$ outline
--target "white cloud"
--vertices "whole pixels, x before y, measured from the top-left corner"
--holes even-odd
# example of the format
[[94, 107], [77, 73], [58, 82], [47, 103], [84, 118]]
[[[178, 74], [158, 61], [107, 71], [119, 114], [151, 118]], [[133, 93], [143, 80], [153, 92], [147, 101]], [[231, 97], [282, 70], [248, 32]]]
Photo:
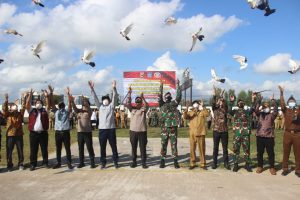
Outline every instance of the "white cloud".
[[290, 69], [289, 64], [289, 58], [290, 60], [292, 56], [290, 54], [286, 53], [280, 53], [273, 55], [268, 58], [263, 62], [259, 64], [255, 64], [254, 67], [255, 71], [259, 73], [272, 74], [287, 72]]
[[[195, 51], [203, 50], [205, 46], [216, 41], [225, 34], [233, 30], [242, 24], [242, 20], [234, 16], [227, 18], [219, 15], [207, 16], [200, 14], [186, 18], [178, 18], [178, 23], [173, 26], [167, 26], [163, 24], [165, 18], [175, 14], [183, 8], [181, 0], [171, 0], [167, 2], [155, 2], [148, 0], [112, 0], [108, 1], [90, 0], [77, 0], [64, 5], [57, 5], [56, 7], [25, 12], [18, 11], [15, 5], [5, 4], [0, 4], [0, 30], [9, 27], [14, 28], [24, 35], [22, 38], [0, 34], [0, 40], [10, 44], [3, 55], [5, 62], [1, 64], [0, 75], [6, 79], [0, 79], [1, 88], [0, 95], [6, 92], [13, 93], [28, 88], [40, 89], [45, 86], [44, 80], [50, 82], [59, 92], [67, 85], [71, 86], [75, 93], [81, 93], [86, 91], [86, 83], [88, 79], [95, 80], [100, 92], [106, 93], [110, 88], [110, 81], [115, 77], [110, 74], [114, 67], [106, 67], [101, 70], [91, 70], [80, 65], [79, 52], [86, 48], [96, 49], [96, 54], [105, 54], [139, 48], [150, 50], [166, 50], [173, 49], [179, 51], [187, 52], [191, 44], [191, 33], [197, 31], [201, 25], [206, 39], [196, 45]], [[168, 52], [153, 64], [154, 69], [161, 66], [176, 70], [181, 75], [183, 69], [176, 66], [175, 62], [170, 60], [170, 53]], [[42, 60], [38, 60], [30, 51], [30, 45], [37, 43], [42, 40], [46, 40], [46, 46], [41, 55]], [[135, 24], [130, 37], [133, 39], [129, 42], [122, 38], [119, 33], [120, 29], [132, 22]]]

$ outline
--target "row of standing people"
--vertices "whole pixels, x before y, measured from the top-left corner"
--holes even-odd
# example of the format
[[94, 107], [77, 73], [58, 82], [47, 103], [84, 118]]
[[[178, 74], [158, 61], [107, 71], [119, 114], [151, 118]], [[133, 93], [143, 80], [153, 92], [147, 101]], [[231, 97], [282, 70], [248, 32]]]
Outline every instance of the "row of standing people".
[[[53, 168], [61, 168], [61, 151], [63, 142], [66, 150], [68, 168], [73, 169], [70, 146], [70, 129], [69, 118], [72, 108], [78, 117], [77, 124], [79, 155], [80, 164], [76, 167], [80, 168], [84, 166], [84, 144], [86, 144], [89, 152], [91, 168], [95, 167], [94, 152], [92, 142], [91, 117], [92, 113], [88, 99], [83, 100], [82, 110], [77, 108], [69, 89], [66, 90], [70, 104], [67, 111], [63, 102], [59, 103], [58, 109], [54, 106], [53, 97], [53, 88], [49, 85], [49, 92], [45, 91], [46, 103], [46, 110], [43, 106], [44, 102], [40, 100], [35, 101], [35, 108], [31, 107], [29, 102], [32, 96], [32, 90], [26, 97], [26, 103], [19, 112], [16, 104], [11, 107], [12, 112], [8, 110], [8, 94], [5, 98], [3, 114], [7, 121], [7, 149], [8, 169], [12, 169], [12, 152], [15, 144], [17, 146], [19, 159], [19, 168], [23, 169], [24, 156], [22, 151], [23, 145], [23, 129], [22, 125], [25, 108], [29, 113], [30, 149], [30, 170], [35, 170], [37, 163], [37, 155], [39, 144], [41, 148], [44, 166], [48, 168], [48, 137], [49, 119], [47, 109], [52, 109], [55, 113], [55, 134], [57, 163]], [[214, 147], [213, 156], [213, 170], [219, 166], [217, 162], [219, 142], [222, 141], [224, 165], [226, 169], [230, 169], [228, 155], [228, 132], [227, 117], [229, 113], [233, 118], [232, 124], [234, 133], [233, 148], [233, 172], [238, 171], [240, 148], [243, 147], [246, 169], [251, 173], [250, 145], [251, 123], [251, 115], [254, 111], [259, 118], [256, 136], [258, 165], [257, 173], [261, 173], [263, 166], [263, 153], [266, 148], [268, 155], [271, 174], [276, 175], [274, 164], [275, 160], [274, 149], [274, 123], [278, 110], [273, 96], [269, 103], [257, 98], [254, 92], [253, 97], [253, 104], [250, 110], [244, 110], [244, 103], [242, 99], [237, 100], [238, 110], [231, 109], [235, 100], [234, 96], [230, 96], [230, 104], [226, 102], [224, 98], [214, 95], [213, 108], [214, 115], [213, 122], [213, 132]], [[178, 161], [177, 138], [177, 130], [180, 118], [177, 111], [181, 98], [181, 91], [177, 80], [177, 88], [176, 99], [172, 101], [172, 96], [169, 92], [163, 95], [163, 82], [160, 87], [159, 102], [161, 113], [160, 121], [161, 129], [161, 157], [160, 168], [164, 168], [168, 143], [170, 140], [175, 169], [180, 168]], [[99, 110], [99, 141], [101, 150], [100, 163], [103, 170], [106, 166], [106, 145], [108, 141], [112, 149], [114, 165], [118, 169], [118, 154], [116, 136], [115, 116], [114, 112], [116, 104], [116, 81], [113, 82], [113, 92], [112, 99], [108, 96], [103, 96], [100, 102], [94, 89], [94, 83], [90, 81], [89, 84], [97, 106]], [[281, 109], [285, 118], [285, 129], [283, 139], [283, 170], [282, 175], [288, 175], [288, 161], [292, 145], [294, 150], [296, 165], [295, 173], [299, 177], [300, 169], [300, 112], [296, 105], [296, 101], [292, 96], [287, 100], [287, 108], [283, 96], [283, 88], [279, 86]], [[135, 99], [135, 107], [131, 103], [131, 87], [128, 92], [128, 96], [126, 105], [131, 112], [130, 131], [130, 140], [132, 147], [132, 160], [131, 167], [136, 167], [137, 151], [138, 142], [140, 147], [142, 160], [142, 167], [147, 169], [146, 158], [147, 133], [146, 114], [149, 108], [143, 94]], [[195, 151], [197, 146], [200, 154], [200, 167], [207, 169], [205, 157], [205, 136], [207, 132], [207, 128], [205, 124], [208, 112], [202, 101], [193, 101], [193, 110], [183, 113], [184, 118], [190, 120], [190, 147], [191, 151], [190, 170], [196, 167], [196, 156]], [[274, 111], [270, 112], [272, 106]]]

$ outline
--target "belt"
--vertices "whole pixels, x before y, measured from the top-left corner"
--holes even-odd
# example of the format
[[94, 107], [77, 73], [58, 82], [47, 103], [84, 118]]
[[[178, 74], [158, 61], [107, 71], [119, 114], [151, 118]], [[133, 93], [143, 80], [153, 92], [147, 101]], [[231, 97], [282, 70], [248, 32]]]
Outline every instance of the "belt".
[[284, 131], [289, 132], [293, 134], [296, 134], [300, 133], [300, 130], [286, 130]]

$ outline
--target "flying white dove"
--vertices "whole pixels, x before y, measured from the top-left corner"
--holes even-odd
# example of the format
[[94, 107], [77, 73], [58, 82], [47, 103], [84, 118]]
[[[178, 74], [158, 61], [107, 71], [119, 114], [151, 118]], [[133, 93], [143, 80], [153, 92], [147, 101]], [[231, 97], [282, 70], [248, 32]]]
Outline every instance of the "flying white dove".
[[225, 79], [222, 79], [217, 76], [215, 70], [213, 69], [211, 69], [211, 75], [213, 79], [214, 80], [218, 82], [225, 83]]
[[133, 23], [132, 23], [124, 29], [120, 31], [120, 34], [129, 41], [130, 39], [128, 36], [128, 35], [131, 31], [133, 27]]
[[248, 62], [247, 57], [239, 55], [233, 55], [233, 57], [239, 64], [240, 62], [240, 70], [242, 70], [246, 68], [247, 68], [248, 65], [247, 60]]
[[41, 1], [42, 0], [32, 0], [33, 3], [39, 6], [44, 7], [44, 6]]
[[269, 0], [247, 0], [248, 3], [252, 9], [255, 9], [264, 10], [265, 12], [264, 16], [268, 16], [276, 12], [276, 9], [271, 9], [269, 5]]
[[0, 59], [0, 64], [3, 62], [5, 61], [2, 59]]
[[287, 72], [291, 73], [289, 74], [294, 74], [298, 72], [300, 69], [300, 65], [295, 62], [295, 61], [290, 59], [289, 62], [289, 63], [291, 70]]
[[4, 32], [7, 34], [12, 34], [16, 35], [23, 36], [23, 35], [19, 33], [14, 29], [6, 29]]
[[95, 67], [96, 63], [95, 65], [95, 62], [92, 62], [90, 61], [94, 55], [94, 52], [92, 51], [90, 51], [86, 49], [85, 51], [84, 49], [84, 54], [82, 58], [81, 59], [84, 63], [90, 65], [91, 67]]
[[193, 42], [192, 40], [192, 45], [190, 49], [190, 53], [192, 51], [197, 41], [197, 40], [202, 41], [204, 37], [204, 35], [201, 35], [202, 29], [202, 27], [201, 27], [198, 32], [193, 34], [192, 36]]
[[37, 46], [34, 47], [32, 44], [31, 49], [31, 51], [34, 53], [32, 54], [36, 56], [40, 59], [41, 59], [39, 55], [40, 52], [41, 54], [42, 50], [42, 49], [45, 45], [45, 41], [42, 41], [38, 43]]
[[165, 24], [168, 25], [176, 24], [177, 22], [177, 20], [173, 17], [169, 17], [165, 20]]

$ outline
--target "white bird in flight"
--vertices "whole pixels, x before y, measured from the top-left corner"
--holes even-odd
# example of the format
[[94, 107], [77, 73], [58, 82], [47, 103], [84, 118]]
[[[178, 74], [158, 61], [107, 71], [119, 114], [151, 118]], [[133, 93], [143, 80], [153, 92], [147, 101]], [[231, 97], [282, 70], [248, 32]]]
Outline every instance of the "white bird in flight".
[[177, 23], [177, 20], [173, 17], [169, 17], [165, 20], [165, 24], [168, 25], [172, 25]]
[[81, 59], [84, 63], [90, 65], [91, 67], [95, 67], [96, 66], [95, 62], [92, 62], [91, 60], [94, 55], [94, 52], [92, 51], [90, 51], [86, 49], [84, 51], [83, 57]]
[[23, 36], [23, 35], [19, 33], [14, 29], [6, 29], [4, 32], [7, 34], [12, 34], [16, 35]]
[[131, 31], [133, 27], [133, 23], [132, 23], [129, 25], [124, 29], [120, 31], [120, 34], [129, 41], [130, 39], [128, 36], [128, 35]]
[[219, 78], [216, 74], [215, 70], [213, 69], [211, 69], [211, 75], [213, 79], [214, 80], [218, 82], [225, 83], [225, 79]]
[[42, 0], [32, 0], [33, 3], [39, 6], [44, 7], [44, 6], [41, 1]]
[[246, 69], [248, 65], [247, 61], [248, 63], [247, 57], [239, 55], [233, 55], [233, 57], [239, 64], [240, 62], [240, 70]]
[[42, 41], [40, 42], [35, 46], [32, 45], [31, 48], [32, 53], [33, 51], [33, 55], [37, 56], [40, 60], [41, 59], [39, 55], [40, 52], [41, 54], [42, 50], [42, 49], [45, 45], [45, 41]]
[[197, 41], [197, 40], [202, 41], [205, 36], [203, 35], [201, 35], [202, 29], [202, 27], [201, 27], [198, 32], [197, 32], [192, 35], [192, 41], [193, 39], [192, 44], [192, 45], [190, 49], [190, 53], [192, 51]]
[[247, 0], [248, 3], [252, 9], [256, 9], [263, 10], [265, 11], [264, 17], [265, 15], [266, 17], [276, 12], [276, 9], [271, 9], [269, 5], [269, 0]]
[[287, 72], [291, 73], [289, 74], [294, 74], [298, 72], [300, 69], [300, 65], [295, 62], [295, 61], [290, 59], [289, 62], [289, 63], [291, 70]]

